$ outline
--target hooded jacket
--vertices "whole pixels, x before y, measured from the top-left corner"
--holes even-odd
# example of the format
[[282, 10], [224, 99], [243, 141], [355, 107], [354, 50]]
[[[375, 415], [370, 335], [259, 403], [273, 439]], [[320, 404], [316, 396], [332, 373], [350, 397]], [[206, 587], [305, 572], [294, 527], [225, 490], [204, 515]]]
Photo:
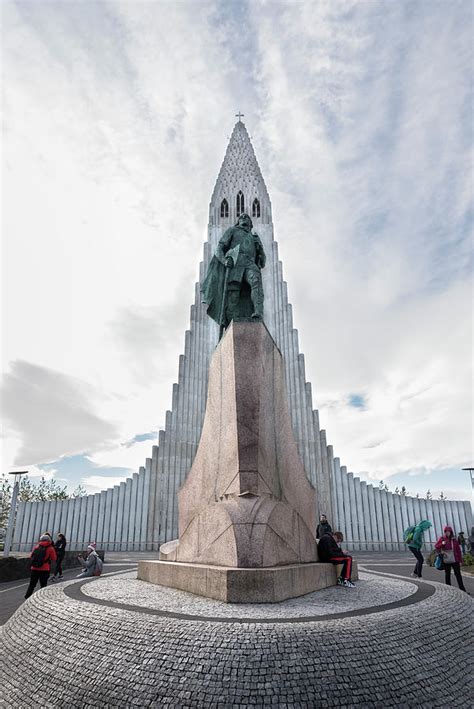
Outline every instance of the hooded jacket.
[[[444, 535], [440, 537], [435, 545], [436, 549], [441, 552], [453, 550], [454, 554], [455, 562], [462, 563], [462, 554], [460, 546], [457, 540], [454, 536], [453, 529], [449, 526], [445, 526], [443, 532], [444, 530]], [[451, 537], [447, 536], [450, 532]]]
[[412, 540], [407, 546], [420, 550], [423, 545], [423, 536], [425, 531], [432, 527], [432, 522], [425, 520], [421, 520], [415, 527]]
[[343, 552], [341, 548], [337, 544], [332, 534], [328, 533], [322, 536], [318, 543], [318, 557], [320, 562], [329, 562], [331, 558], [338, 557], [342, 557], [346, 556]]
[[57, 560], [56, 552], [53, 546], [50, 541], [41, 541], [34, 547], [33, 551], [40, 547], [46, 547], [46, 554], [44, 563], [40, 566], [31, 566], [31, 569], [37, 571], [50, 571], [51, 567], [51, 563]]

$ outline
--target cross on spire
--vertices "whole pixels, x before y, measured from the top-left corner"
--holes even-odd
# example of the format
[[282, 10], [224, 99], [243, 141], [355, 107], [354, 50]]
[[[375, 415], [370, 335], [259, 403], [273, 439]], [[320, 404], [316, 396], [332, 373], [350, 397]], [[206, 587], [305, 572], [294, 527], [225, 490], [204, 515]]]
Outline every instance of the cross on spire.
[[235, 117], [238, 117], [239, 121], [240, 122], [241, 122], [241, 118], [244, 117], [244, 113], [243, 115], [239, 110], [238, 114], [235, 114]]

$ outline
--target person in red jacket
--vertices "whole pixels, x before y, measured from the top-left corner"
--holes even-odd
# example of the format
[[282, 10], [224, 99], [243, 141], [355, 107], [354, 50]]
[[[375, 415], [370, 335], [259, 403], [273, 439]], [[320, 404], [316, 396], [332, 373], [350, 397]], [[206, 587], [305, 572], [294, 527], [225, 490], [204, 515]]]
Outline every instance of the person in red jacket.
[[463, 582], [460, 567], [462, 560], [462, 554], [460, 546], [450, 526], [444, 526], [444, 535], [436, 542], [435, 547], [443, 556], [443, 562], [445, 573], [445, 583], [451, 586], [451, 569], [453, 570], [457, 580], [458, 586], [461, 591], [466, 591]]
[[46, 587], [51, 569], [51, 562], [55, 562], [57, 557], [55, 550], [50, 537], [48, 534], [43, 534], [40, 538], [38, 545], [36, 545], [30, 555], [31, 561], [31, 569], [30, 582], [27, 591], [25, 595], [25, 599], [29, 598], [32, 594], [39, 579], [41, 588]]

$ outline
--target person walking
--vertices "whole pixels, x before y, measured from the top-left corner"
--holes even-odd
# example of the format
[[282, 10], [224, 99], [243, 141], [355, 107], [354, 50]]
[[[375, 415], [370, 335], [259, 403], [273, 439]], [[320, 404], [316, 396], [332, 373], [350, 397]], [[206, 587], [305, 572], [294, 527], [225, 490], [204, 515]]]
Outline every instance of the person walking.
[[463, 557], [466, 553], [466, 541], [463, 530], [458, 534], [457, 540], [461, 548], [462, 553]]
[[429, 520], [421, 520], [418, 524], [405, 530], [404, 537], [408, 547], [417, 560], [414, 571], [412, 575], [418, 578], [422, 578], [422, 567], [424, 562], [424, 558], [421, 549], [423, 545], [423, 540], [424, 532], [433, 526]]
[[38, 545], [36, 545], [30, 555], [31, 563], [31, 572], [29, 585], [25, 595], [25, 599], [29, 598], [32, 594], [39, 580], [41, 588], [46, 587], [51, 569], [51, 562], [56, 561], [56, 553], [51, 541], [49, 534], [43, 534], [40, 538]]
[[67, 542], [65, 535], [61, 533], [58, 533], [56, 541], [54, 545], [56, 553], [57, 558], [56, 563], [55, 573], [51, 580], [54, 583], [57, 579], [62, 580], [63, 578], [62, 567], [62, 563], [64, 559]]
[[436, 550], [443, 555], [443, 562], [445, 573], [445, 583], [451, 586], [451, 570], [453, 570], [456, 578], [459, 589], [466, 592], [463, 582], [460, 567], [462, 560], [462, 555], [460, 546], [458, 541], [455, 537], [452, 527], [448, 525], [444, 527], [444, 535], [440, 537], [435, 545]]
[[83, 571], [76, 578], [83, 578], [87, 577], [98, 576], [102, 573], [103, 563], [95, 549], [95, 544], [90, 544], [87, 548], [87, 555], [85, 559], [81, 556], [78, 556], [78, 560], [83, 568]]
[[316, 530], [316, 539], [320, 539], [326, 534], [332, 533], [332, 528], [327, 519], [326, 514], [321, 514], [319, 523]]
[[351, 581], [352, 563], [352, 557], [344, 552], [339, 545], [343, 540], [342, 532], [336, 531], [337, 532], [324, 534], [319, 541], [318, 546], [318, 555], [319, 561], [338, 565], [342, 564], [342, 570], [340, 575], [337, 580], [337, 584], [352, 588], [356, 585]]

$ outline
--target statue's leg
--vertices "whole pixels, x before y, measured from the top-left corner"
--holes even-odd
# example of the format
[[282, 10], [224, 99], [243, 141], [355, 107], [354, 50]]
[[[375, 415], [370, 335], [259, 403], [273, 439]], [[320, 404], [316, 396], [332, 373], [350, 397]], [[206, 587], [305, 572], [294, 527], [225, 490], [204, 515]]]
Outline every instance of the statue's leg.
[[251, 298], [254, 311], [252, 314], [252, 318], [259, 319], [263, 319], [263, 307], [264, 299], [261, 272], [259, 270], [245, 269], [244, 278], [250, 286], [251, 292]]
[[237, 287], [230, 287], [227, 294], [226, 315], [225, 319], [226, 321], [226, 326], [235, 318], [238, 312], [240, 296], [240, 287], [238, 284]]

